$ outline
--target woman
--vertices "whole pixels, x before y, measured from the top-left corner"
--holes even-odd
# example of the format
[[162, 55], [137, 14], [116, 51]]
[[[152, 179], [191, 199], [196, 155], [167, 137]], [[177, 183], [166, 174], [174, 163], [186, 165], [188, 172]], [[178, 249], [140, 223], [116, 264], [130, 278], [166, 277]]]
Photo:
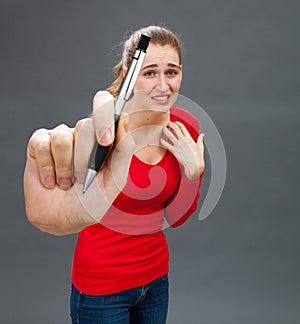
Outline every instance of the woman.
[[[173, 106], [180, 88], [182, 78], [181, 47], [179, 40], [170, 30], [159, 26], [149, 26], [133, 32], [124, 45], [122, 60], [115, 68], [116, 79], [108, 89], [97, 93], [93, 100], [94, 118], [79, 121], [74, 129], [61, 125], [51, 130], [40, 129], [33, 134], [28, 145], [27, 162], [24, 175], [24, 186], [26, 210], [29, 221], [43, 231], [57, 235], [79, 233], [73, 261], [72, 274], [71, 317], [73, 323], [145, 323], [158, 324], [166, 322], [168, 303], [168, 248], [165, 235], [162, 230], [166, 221], [172, 228], [181, 225], [196, 209], [204, 166], [203, 134], [199, 135], [199, 123], [191, 114], [184, 110]], [[118, 92], [136, 46], [142, 33], [151, 37], [150, 42], [142, 68], [134, 89], [134, 95], [125, 109], [126, 115], [121, 118], [115, 142], [113, 120], [113, 101]], [[114, 147], [87, 193], [83, 197], [77, 187], [82, 184], [95, 134], [101, 145], [110, 145], [114, 140]], [[71, 163], [74, 154], [74, 169]], [[77, 181], [73, 185], [74, 175]]]

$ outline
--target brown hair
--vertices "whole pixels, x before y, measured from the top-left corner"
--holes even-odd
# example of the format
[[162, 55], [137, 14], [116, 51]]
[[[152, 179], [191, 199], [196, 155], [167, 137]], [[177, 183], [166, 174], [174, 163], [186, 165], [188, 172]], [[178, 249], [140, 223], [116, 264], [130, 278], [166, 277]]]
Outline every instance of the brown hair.
[[168, 45], [172, 46], [178, 53], [179, 57], [179, 63], [181, 64], [182, 57], [183, 53], [183, 48], [179, 37], [170, 30], [165, 27], [161, 26], [153, 25], [148, 26], [140, 28], [140, 29], [133, 31], [131, 35], [123, 44], [122, 56], [121, 60], [113, 69], [115, 79], [111, 85], [107, 89], [113, 96], [117, 96], [121, 86], [123, 79], [123, 69], [128, 68], [131, 62], [134, 51], [138, 44], [141, 34], [151, 37], [150, 43], [161, 46]]

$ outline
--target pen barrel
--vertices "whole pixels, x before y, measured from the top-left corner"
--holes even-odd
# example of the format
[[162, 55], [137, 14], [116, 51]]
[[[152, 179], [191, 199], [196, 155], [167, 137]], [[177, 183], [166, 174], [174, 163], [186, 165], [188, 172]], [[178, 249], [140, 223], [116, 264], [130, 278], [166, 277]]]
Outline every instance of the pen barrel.
[[[99, 171], [103, 164], [109, 152], [112, 145], [107, 146], [103, 146], [96, 142], [91, 153], [89, 161], [88, 168], [97, 172]], [[115, 131], [115, 135], [117, 131], [118, 124], [120, 117], [119, 115], [115, 114], [114, 117]]]
[[[115, 133], [116, 133], [119, 120], [121, 114], [125, 104], [130, 98], [133, 92], [133, 88], [135, 84], [137, 79], [143, 62], [145, 57], [145, 52], [139, 50], [135, 50], [132, 61], [122, 83], [120, 91], [116, 101], [115, 110], [114, 120], [115, 126]], [[96, 142], [91, 153], [89, 161], [88, 168], [97, 172], [99, 171], [103, 164], [110, 150], [111, 145], [107, 146], [102, 146]]]
[[[116, 135], [119, 119], [126, 102], [130, 99], [133, 93], [133, 89], [139, 75], [146, 53], [147, 48], [149, 44], [150, 37], [142, 34], [138, 45], [135, 51], [134, 51], [131, 63], [126, 73], [122, 83], [120, 89], [116, 102], [115, 109], [114, 121], [115, 125], [115, 133]], [[95, 172], [89, 172], [90, 170], [98, 172], [101, 168], [110, 150], [112, 145], [106, 146], [102, 146], [96, 142], [91, 153], [88, 166], [88, 171], [85, 180], [83, 190], [84, 194], [93, 180], [95, 176]], [[92, 173], [91, 177], [87, 176]]]
[[119, 93], [116, 101], [116, 105], [115, 110], [116, 114], [120, 115], [124, 107], [125, 103], [129, 100], [133, 93], [133, 89], [140, 72], [146, 53], [140, 50], [135, 50], [134, 54], [133, 55], [132, 60], [121, 85]]

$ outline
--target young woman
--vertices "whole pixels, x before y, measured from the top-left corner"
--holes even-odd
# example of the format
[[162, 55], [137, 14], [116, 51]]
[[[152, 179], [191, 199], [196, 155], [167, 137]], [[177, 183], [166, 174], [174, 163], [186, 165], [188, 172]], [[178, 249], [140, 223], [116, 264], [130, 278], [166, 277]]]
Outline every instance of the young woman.
[[[173, 105], [177, 97], [182, 79], [182, 51], [179, 39], [169, 29], [159, 26], [149, 26], [133, 32], [124, 44], [122, 59], [115, 69], [116, 79], [106, 91], [100, 91], [95, 95], [93, 103], [94, 114], [92, 118], [79, 121], [73, 130], [63, 124], [51, 130], [40, 129], [33, 134], [28, 145], [27, 162], [24, 175], [24, 187], [27, 216], [30, 222], [43, 231], [57, 235], [79, 233], [74, 255], [72, 272], [71, 317], [73, 323], [103, 323], [126, 324], [131, 323], [158, 324], [166, 322], [168, 306], [168, 267], [169, 253], [165, 235], [162, 230], [166, 224], [176, 227], [184, 223], [196, 209], [204, 166], [203, 134], [199, 134], [199, 123], [190, 113]], [[115, 140], [113, 121], [114, 98], [118, 92], [141, 34], [149, 35], [151, 39], [142, 68], [134, 89], [134, 96], [125, 107], [125, 115], [121, 118]], [[95, 135], [101, 145], [114, 144], [107, 159], [87, 193], [83, 196], [80, 191]]]

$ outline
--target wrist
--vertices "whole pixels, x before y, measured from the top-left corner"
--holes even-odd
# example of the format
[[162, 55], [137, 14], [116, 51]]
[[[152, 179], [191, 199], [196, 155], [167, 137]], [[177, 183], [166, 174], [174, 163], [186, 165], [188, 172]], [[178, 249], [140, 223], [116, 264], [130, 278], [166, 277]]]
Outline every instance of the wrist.
[[190, 181], [195, 181], [199, 179], [200, 177], [204, 172], [205, 167], [204, 163], [198, 166], [193, 168], [189, 166], [184, 166], [184, 170], [186, 178]]

